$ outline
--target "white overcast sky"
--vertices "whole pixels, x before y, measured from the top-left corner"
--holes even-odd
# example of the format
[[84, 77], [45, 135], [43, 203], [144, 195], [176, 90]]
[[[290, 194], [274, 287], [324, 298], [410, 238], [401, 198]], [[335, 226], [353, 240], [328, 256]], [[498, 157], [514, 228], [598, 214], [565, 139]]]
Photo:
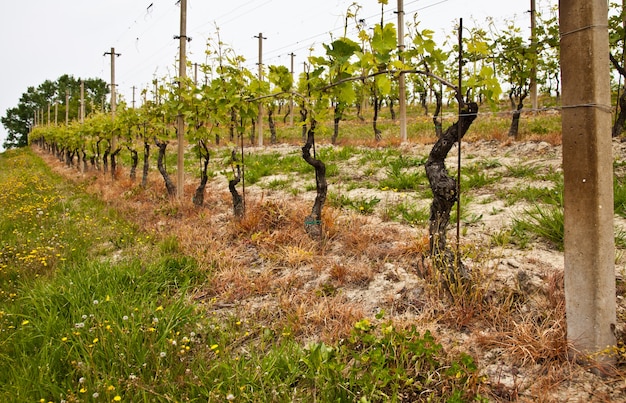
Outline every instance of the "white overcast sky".
[[[22, 93], [30, 86], [37, 86], [46, 80], [55, 80], [63, 74], [72, 75], [76, 78], [100, 78], [110, 83], [110, 56], [103, 56], [113, 47], [121, 56], [116, 59], [116, 79], [119, 94], [130, 103], [132, 96], [132, 87], [146, 88], [155, 77], [176, 76], [178, 41], [172, 38], [180, 32], [180, 8], [175, 0], [0, 0], [0, 52], [3, 60], [0, 77], [0, 115], [5, 117], [6, 109], [16, 106]], [[263, 64], [290, 64], [289, 53], [295, 53], [295, 71], [299, 73], [311, 47], [330, 42], [331, 32], [335, 38], [342, 35], [346, 10], [354, 1], [363, 6], [358, 15], [371, 27], [381, 20], [381, 9], [377, 0], [232, 0], [223, 1], [188, 0], [187, 35], [193, 39], [188, 45], [188, 59], [192, 62], [203, 63], [207, 37], [214, 37], [217, 25], [222, 41], [246, 58], [249, 69], [255, 69], [258, 58], [258, 34], [263, 33]], [[416, 12], [422, 28], [431, 28], [442, 37], [452, 32], [454, 26], [462, 17], [464, 26], [484, 25], [486, 17], [493, 17], [496, 21], [515, 20], [518, 26], [528, 29], [530, 0], [404, 0], [405, 20], [410, 21]], [[389, 0], [384, 13], [385, 21], [396, 23], [397, 0]], [[6, 129], [0, 124], [0, 147], [6, 136]], [[551, 0], [537, 0], [537, 7], [548, 7]], [[139, 89], [136, 96], [139, 101]]]

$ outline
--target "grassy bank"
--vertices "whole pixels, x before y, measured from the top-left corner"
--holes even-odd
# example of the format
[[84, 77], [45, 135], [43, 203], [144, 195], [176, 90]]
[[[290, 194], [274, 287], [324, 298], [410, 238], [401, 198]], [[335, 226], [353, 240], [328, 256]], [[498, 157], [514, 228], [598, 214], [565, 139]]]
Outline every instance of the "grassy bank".
[[314, 341], [304, 345], [292, 337], [289, 329], [274, 327], [271, 322], [220, 314], [210, 300], [191, 299], [193, 291], [209, 284], [213, 269], [183, 254], [176, 238], [157, 239], [142, 232], [79, 186], [68, 182], [52, 173], [39, 158], [26, 149], [0, 154], [0, 304], [0, 400], [9, 402], [156, 401], [392, 401], [402, 400], [465, 401], [476, 399], [482, 383], [472, 358], [465, 354], [448, 354], [430, 333], [411, 328], [397, 328], [383, 317], [363, 319], [354, 324], [350, 337], [331, 345]]

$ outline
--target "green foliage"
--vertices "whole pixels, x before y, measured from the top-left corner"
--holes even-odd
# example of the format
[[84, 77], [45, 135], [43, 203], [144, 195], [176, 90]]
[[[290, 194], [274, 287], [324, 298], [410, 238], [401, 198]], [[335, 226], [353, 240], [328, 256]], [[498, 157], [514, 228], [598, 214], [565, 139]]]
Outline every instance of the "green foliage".
[[[73, 120], [77, 119], [80, 99], [80, 85], [81, 79], [76, 79], [72, 76], [64, 75], [53, 81], [47, 80], [36, 87], [30, 87], [23, 93], [17, 106], [7, 109], [6, 113], [1, 120], [8, 133], [7, 137], [3, 145], [5, 148], [20, 147], [27, 145], [27, 138], [30, 128], [34, 126], [35, 116], [39, 116], [37, 124], [42, 125], [49, 123], [54, 124], [56, 116], [50, 116], [47, 112], [54, 113], [54, 104], [57, 104], [58, 121], [60, 125], [59, 119], [65, 120], [66, 110], [69, 115], [69, 119]], [[102, 79], [94, 78], [92, 79], [83, 79], [85, 91], [85, 114], [89, 115], [97, 111], [108, 91], [108, 86]], [[69, 95], [69, 104], [66, 104], [66, 91]]]
[[300, 361], [303, 365], [303, 384], [314, 390], [320, 390], [317, 398], [323, 401], [358, 401], [362, 402], [416, 400], [443, 401], [462, 401], [481, 400], [477, 393], [478, 381], [476, 365], [470, 355], [462, 354], [445, 364], [446, 358], [442, 347], [427, 330], [422, 334], [414, 327], [407, 330], [396, 329], [392, 323], [382, 323], [377, 327], [366, 318], [355, 324], [351, 337], [345, 342], [334, 348], [321, 343], [312, 344], [306, 349]]

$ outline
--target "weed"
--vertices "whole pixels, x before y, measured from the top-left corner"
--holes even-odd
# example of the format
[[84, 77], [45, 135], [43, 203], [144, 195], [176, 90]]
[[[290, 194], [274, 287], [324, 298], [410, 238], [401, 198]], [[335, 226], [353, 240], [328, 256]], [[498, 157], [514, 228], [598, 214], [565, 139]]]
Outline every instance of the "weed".
[[290, 186], [291, 181], [286, 179], [274, 179], [268, 183], [267, 186], [268, 189], [277, 190], [284, 190], [289, 188]]
[[503, 247], [507, 245], [511, 242], [512, 234], [512, 230], [501, 229], [494, 233], [490, 235], [490, 242], [492, 245], [499, 246]]
[[383, 218], [390, 220], [395, 220], [412, 225], [422, 225], [428, 222], [430, 215], [429, 208], [425, 207], [423, 208], [419, 208], [405, 200], [399, 203], [387, 205], [384, 211]]
[[537, 204], [532, 207], [524, 211], [523, 216], [513, 219], [513, 234], [532, 233], [552, 243], [558, 250], [563, 251], [563, 245], [564, 223], [563, 209], [559, 206], [541, 206]]
[[616, 175], [614, 178], [614, 208], [616, 213], [623, 217], [626, 217], [626, 181], [622, 178], [618, 178]]
[[490, 175], [484, 172], [470, 172], [462, 175], [462, 181], [461, 185], [462, 189], [475, 189], [484, 187], [495, 183], [500, 180], [500, 175]]
[[478, 162], [478, 164], [481, 168], [486, 169], [491, 169], [498, 168], [502, 166], [501, 162], [497, 159], [485, 159], [485, 160]]
[[511, 177], [518, 178], [527, 178], [531, 179], [535, 178], [539, 170], [539, 166], [530, 164], [521, 164], [519, 165], [506, 165], [506, 171], [507, 169], [506, 175]]
[[330, 193], [328, 198], [329, 200], [329, 204], [336, 207], [346, 207], [355, 210], [361, 214], [368, 215], [373, 213], [376, 206], [380, 203], [380, 199], [376, 197], [366, 198], [360, 198], [352, 199], [347, 196], [343, 195], [338, 195], [334, 193]]

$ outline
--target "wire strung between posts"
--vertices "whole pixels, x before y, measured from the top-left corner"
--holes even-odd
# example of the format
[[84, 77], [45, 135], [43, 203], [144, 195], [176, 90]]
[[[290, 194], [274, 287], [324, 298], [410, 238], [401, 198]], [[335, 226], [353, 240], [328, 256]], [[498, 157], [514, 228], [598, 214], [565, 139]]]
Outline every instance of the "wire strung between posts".
[[593, 103], [587, 103], [587, 104], [565, 105], [561, 106], [561, 109], [570, 109], [582, 107], [592, 107], [608, 113], [612, 113], [613, 111], [613, 107], [609, 105]]
[[608, 25], [602, 24], [592, 24], [569, 31], [563, 33], [559, 33], [560, 37], [562, 38], [569, 35], [583, 31], [591, 29], [599, 28], [608, 29]]

